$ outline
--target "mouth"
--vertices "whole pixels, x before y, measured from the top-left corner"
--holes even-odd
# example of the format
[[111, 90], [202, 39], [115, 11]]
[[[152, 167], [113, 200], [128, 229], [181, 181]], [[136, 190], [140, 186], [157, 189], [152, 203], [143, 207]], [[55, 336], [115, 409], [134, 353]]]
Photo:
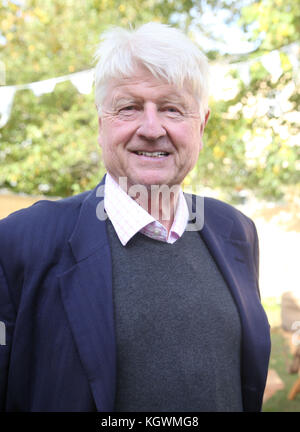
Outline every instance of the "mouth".
[[139, 156], [149, 157], [154, 158], [160, 158], [169, 156], [170, 153], [161, 151], [147, 152], [149, 151], [134, 151], [135, 154]]

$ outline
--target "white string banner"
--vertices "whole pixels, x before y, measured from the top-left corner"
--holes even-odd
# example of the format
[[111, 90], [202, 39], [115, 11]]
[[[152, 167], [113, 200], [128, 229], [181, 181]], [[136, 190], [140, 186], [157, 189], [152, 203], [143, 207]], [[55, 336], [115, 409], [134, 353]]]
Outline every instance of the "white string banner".
[[[10, 117], [15, 93], [20, 90], [29, 89], [38, 97], [44, 94], [53, 92], [57, 83], [68, 81], [72, 83], [79, 93], [84, 94], [90, 94], [94, 81], [94, 69], [90, 69], [62, 76], [20, 85], [8, 86], [3, 85], [0, 79], [0, 129], [8, 122]], [[236, 69], [241, 80], [248, 86], [251, 80], [250, 69], [251, 65], [257, 61], [261, 61], [264, 67], [269, 71], [274, 82], [280, 77], [283, 72], [281, 65], [280, 55], [280, 51], [284, 52], [288, 57], [293, 69], [293, 77], [295, 81], [299, 82], [299, 52], [300, 48], [298, 43], [293, 43], [284, 47], [280, 50], [274, 50], [264, 55], [248, 60], [242, 62], [219, 64], [211, 64], [212, 77], [227, 76], [231, 69]], [[231, 94], [228, 88], [224, 88], [214, 87], [213, 93], [225, 91], [225, 95], [222, 96], [230, 98]], [[224, 80], [216, 79], [214, 85], [218, 82], [228, 87], [229, 83]], [[5, 73], [2, 70], [2, 79]]]
[[38, 97], [44, 94], [53, 92], [57, 83], [69, 81], [73, 84], [79, 93], [84, 94], [89, 94], [92, 90], [94, 79], [94, 69], [90, 69], [67, 75], [20, 85], [8, 86], [0, 86], [0, 129], [9, 121], [15, 93], [20, 90], [29, 89]]

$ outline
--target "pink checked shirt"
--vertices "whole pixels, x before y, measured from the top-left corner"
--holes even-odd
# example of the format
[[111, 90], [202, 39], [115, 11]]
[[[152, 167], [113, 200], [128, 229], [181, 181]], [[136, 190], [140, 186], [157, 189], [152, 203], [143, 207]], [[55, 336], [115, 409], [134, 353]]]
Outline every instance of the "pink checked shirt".
[[189, 215], [187, 204], [182, 191], [180, 189], [174, 220], [169, 233], [165, 227], [153, 217], [128, 195], [124, 191], [112, 177], [108, 172], [105, 179], [104, 206], [106, 212], [114, 227], [119, 239], [124, 247], [138, 231], [153, 239], [173, 244], [177, 239], [181, 237], [185, 230], [188, 221]]

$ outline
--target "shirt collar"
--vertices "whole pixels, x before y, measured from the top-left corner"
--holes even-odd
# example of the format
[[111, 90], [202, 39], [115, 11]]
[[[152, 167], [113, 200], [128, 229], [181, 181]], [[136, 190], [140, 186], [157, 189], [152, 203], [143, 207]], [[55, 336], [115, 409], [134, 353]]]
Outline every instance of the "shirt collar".
[[123, 246], [125, 246], [128, 242], [137, 232], [141, 232], [146, 235], [157, 240], [173, 243], [180, 238], [185, 230], [188, 221], [189, 215], [187, 204], [181, 189], [180, 190], [173, 223], [168, 236], [165, 228], [125, 192], [108, 172], [105, 179], [104, 202], [104, 208]]

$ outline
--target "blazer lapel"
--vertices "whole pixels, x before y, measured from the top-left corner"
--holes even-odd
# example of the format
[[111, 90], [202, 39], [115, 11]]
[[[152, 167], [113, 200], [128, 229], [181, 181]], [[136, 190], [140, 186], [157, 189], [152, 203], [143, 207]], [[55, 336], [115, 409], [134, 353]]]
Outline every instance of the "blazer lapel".
[[[234, 219], [225, 217], [221, 214], [214, 212], [212, 203], [205, 200], [204, 217], [204, 226], [199, 232], [207, 246], [231, 292], [240, 316], [242, 329], [242, 347], [241, 366], [244, 403], [246, 405], [251, 398], [247, 392], [248, 390], [263, 393], [267, 371], [270, 346], [266, 342], [269, 338], [269, 326], [266, 315], [263, 309], [260, 301], [257, 283], [254, 276], [255, 272], [252, 245], [244, 240], [231, 239], [231, 234], [233, 230]], [[257, 406], [245, 406], [244, 409], [256, 410]], [[253, 398], [257, 405], [257, 397]], [[195, 214], [195, 208], [192, 213]]]
[[81, 209], [77, 225], [69, 241], [70, 247], [76, 264], [64, 271], [59, 277], [61, 296], [81, 361], [87, 374], [98, 411], [112, 411], [114, 403], [116, 361], [112, 290], [112, 272], [110, 251], [106, 231], [106, 225], [104, 221], [99, 220], [96, 214], [97, 206], [101, 200], [97, 199], [96, 188], [84, 201]]

